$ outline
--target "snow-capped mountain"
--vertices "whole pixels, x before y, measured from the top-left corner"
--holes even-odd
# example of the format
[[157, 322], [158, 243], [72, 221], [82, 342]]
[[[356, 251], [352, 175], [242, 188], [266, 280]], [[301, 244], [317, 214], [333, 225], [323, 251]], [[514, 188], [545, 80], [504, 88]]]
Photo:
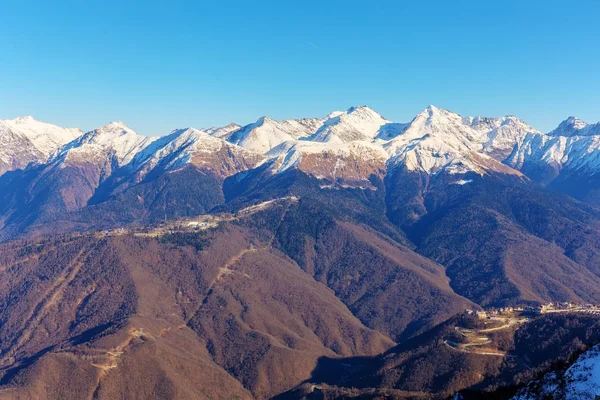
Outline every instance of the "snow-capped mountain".
[[565, 136], [569, 137], [576, 136], [591, 136], [600, 135], [600, 123], [592, 124], [588, 124], [580, 119], [576, 117], [571, 116], [560, 124], [556, 129], [548, 133], [549, 136]]
[[354, 141], [371, 141], [378, 137], [385, 138], [383, 139], [394, 137], [405, 128], [405, 124], [396, 124], [384, 118], [379, 114], [367, 106], [350, 107], [346, 112], [335, 112], [329, 115], [323, 122], [321, 127], [312, 135], [307, 140], [318, 142], [325, 142], [338, 144]]
[[425, 172], [429, 174], [436, 173], [442, 170], [449, 173], [463, 173], [471, 171], [481, 174], [488, 170], [515, 173], [501, 163], [517, 141], [529, 132], [538, 132], [521, 121], [511, 116], [502, 118], [462, 117], [456, 113], [430, 106], [414, 118], [401, 134], [383, 144], [390, 157], [389, 163], [393, 165], [403, 164], [408, 170]]
[[551, 185], [556, 188], [583, 200], [596, 198], [597, 188], [595, 183], [600, 171], [600, 124], [589, 125], [575, 118], [571, 117], [561, 123], [558, 128], [548, 134], [530, 133], [517, 143], [513, 152], [505, 161], [507, 165], [520, 170], [532, 179], [545, 185]]
[[[189, 164], [193, 165], [199, 168], [208, 170], [224, 178], [238, 172], [249, 169], [254, 167], [265, 158], [261, 155], [233, 144], [231, 144], [220, 138], [211, 136], [220, 130], [213, 128], [203, 131], [192, 128], [177, 129], [170, 134], [155, 141], [140, 152], [136, 156], [132, 161], [130, 167], [138, 170], [138, 180], [147, 172], [157, 167], [165, 171], [175, 170]], [[234, 129], [230, 124], [225, 129]]]
[[325, 179], [329, 181], [364, 188], [372, 186], [368, 179], [373, 175], [383, 178], [387, 154], [380, 146], [369, 142], [355, 141], [347, 143], [327, 143], [298, 140], [284, 142], [266, 153], [266, 158], [273, 159], [272, 170], [277, 174], [293, 168], [299, 169], [319, 179]]
[[243, 127], [236, 124], [199, 130], [190, 128], [177, 130], [161, 138], [140, 136], [121, 122], [114, 122], [82, 135], [79, 130], [62, 128], [36, 121], [31, 117], [0, 121], [0, 139], [3, 144], [0, 155], [0, 174], [7, 170], [24, 167], [31, 162], [44, 162], [48, 157], [51, 164], [64, 166], [88, 163], [101, 164], [102, 176], [109, 176], [113, 170], [126, 167], [138, 174], [137, 180], [157, 166], [166, 171], [180, 168], [188, 164], [212, 169], [223, 178], [266, 161], [270, 163], [272, 173], [281, 173], [294, 167], [320, 179], [365, 187], [373, 175], [380, 177], [401, 167], [405, 170], [427, 175], [476, 173], [482, 175], [492, 172], [516, 175], [523, 173], [530, 178], [543, 184], [549, 184], [564, 175], [585, 172], [585, 177], [600, 172], [600, 124], [588, 124], [574, 117], [569, 118], [548, 134], [540, 132], [514, 116], [494, 118], [484, 117], [464, 117], [447, 110], [429, 106], [408, 123], [392, 122], [367, 106], [358, 106], [342, 111], [335, 111], [322, 118], [309, 118], [278, 121], [265, 117]]
[[367, 106], [351, 107], [346, 112], [334, 112], [322, 119], [299, 120], [311, 122], [285, 121], [280, 122], [264, 118], [232, 134], [228, 140], [253, 151], [263, 152], [269, 158], [279, 159], [274, 170], [280, 172], [294, 166], [319, 177], [340, 178], [345, 175], [345, 168], [356, 163], [370, 164], [371, 168], [363, 168], [363, 173], [356, 175], [356, 168], [351, 168], [354, 181], [362, 174], [361, 181], [368, 180], [368, 176], [378, 170], [403, 165], [409, 170], [432, 174], [443, 170], [449, 173], [475, 172], [482, 174], [489, 170], [511, 173], [517, 172], [501, 163], [513, 150], [514, 146], [529, 133], [540, 133], [519, 119], [511, 116], [499, 118], [465, 117], [430, 105], [409, 123], [395, 123], [388, 120]]
[[51, 124], [38, 121], [30, 116], [12, 119], [4, 120], [0, 120], [0, 174], [10, 170], [24, 168], [30, 163], [36, 163], [45, 162], [51, 154], [83, 133], [80, 129], [64, 128]]
[[322, 124], [323, 120], [314, 118], [292, 120], [276, 121], [267, 117], [261, 117], [256, 122], [243, 127], [226, 135], [220, 135], [232, 143], [253, 151], [263, 154], [285, 141], [297, 139], [311, 135]]
[[213, 127], [203, 130], [209, 135], [218, 138], [226, 138], [230, 136], [234, 132], [238, 131], [242, 127], [235, 123], [231, 123], [227, 125], [222, 127]]
[[[171, 327], [184, 326], [186, 338], [202, 335], [198, 354], [206, 354], [206, 343], [223, 335], [223, 323], [243, 335], [229, 335], [208, 361], [237, 362], [240, 354], [260, 358], [266, 345], [289, 355], [288, 371], [295, 368], [306, 338], [315, 337], [309, 329], [299, 337], [293, 329], [278, 329], [287, 321], [298, 327], [324, 326], [307, 311], [315, 307], [308, 299], [328, 296], [315, 315], [325, 313], [331, 305], [349, 314], [344, 323], [325, 328], [326, 341], [318, 343], [298, 379], [298, 383], [318, 367], [322, 356], [336, 359], [333, 368], [352, 378], [330, 383], [337, 390], [347, 382], [379, 382], [383, 376], [390, 385], [385, 390], [402, 390], [396, 371], [426, 365], [414, 389], [432, 391], [431, 375], [440, 359], [447, 364], [439, 379], [460, 384], [439, 389], [439, 398], [482, 382], [490, 368], [504, 376], [525, 371], [521, 363], [506, 363], [495, 354], [489, 365], [448, 347], [442, 343], [456, 333], [451, 316], [465, 309], [552, 301], [599, 304], [600, 286], [600, 214], [595, 207], [539, 187], [531, 166], [557, 170], [563, 179], [573, 179], [563, 171], [588, 171], [584, 187], [593, 187], [589, 177], [598, 172], [598, 135], [543, 134], [515, 117], [466, 117], [430, 105], [407, 123], [392, 122], [364, 105], [318, 118], [276, 121], [265, 117], [250, 125], [203, 129], [181, 128], [160, 137], [143, 137], [118, 121], [70, 139], [65, 134], [62, 147], [47, 146], [49, 157], [0, 175], [0, 242], [28, 238], [21, 246], [7, 245], [3, 273], [23, 280], [19, 290], [32, 295], [27, 307], [15, 301], [27, 324], [14, 317], [4, 348], [6, 372], [22, 361], [33, 360], [34, 372], [63, 358], [74, 366], [101, 373], [90, 361], [99, 354], [64, 358], [61, 353], [39, 354], [97, 330], [89, 321], [89, 315], [108, 315], [98, 322], [99, 335], [110, 342], [115, 319], [121, 317], [128, 304], [136, 305], [131, 290], [148, 288], [160, 294], [159, 303], [143, 305], [147, 315], [165, 309], [148, 337], [134, 337], [134, 347], [163, 336]], [[592, 356], [568, 375], [576, 399], [590, 382], [596, 382], [597, 356]], [[418, 337], [420, 345], [406, 353], [401, 347], [374, 347], [363, 340], [367, 331], [403, 340]], [[27, 142], [7, 141], [2, 154], [16, 155], [22, 145], [34, 146], [32, 138], [48, 142], [43, 132], [24, 132], [11, 128], [6, 138], [27, 138]], [[66, 300], [44, 307], [44, 315], [31, 319], [47, 286]], [[588, 330], [566, 320], [531, 330], [525, 337], [571, 325], [588, 338]], [[110, 287], [100, 290], [95, 286], [112, 279], [122, 298], [115, 303]], [[356, 357], [353, 348], [364, 342], [367, 350], [383, 357]], [[273, 325], [272, 313], [261, 319], [263, 310], [284, 311], [284, 322]], [[468, 367], [453, 380], [444, 379], [462, 359]], [[254, 317], [267, 322], [264, 334], [245, 322]], [[110, 298], [107, 313], [99, 313], [98, 298]], [[366, 324], [341, 343], [336, 335]], [[66, 314], [73, 315], [59, 332], [62, 336], [51, 336]], [[302, 302], [302, 308], [290, 309], [290, 293]], [[139, 318], [122, 324], [125, 338]], [[564, 348], [577, 349], [570, 335], [564, 335]], [[316, 296], [302, 296], [305, 287], [319, 289]], [[232, 359], [216, 360], [237, 345]], [[436, 327], [431, 341], [422, 339], [430, 327]], [[554, 341], [544, 339], [543, 349], [556, 348]], [[246, 312], [254, 303], [266, 305], [261, 310]], [[299, 279], [307, 284], [292, 294]], [[259, 352], [245, 353], [248, 343]], [[12, 282], [4, 298], [12, 298]], [[64, 288], [81, 291], [70, 296]], [[272, 300], [282, 297], [281, 308]]]
[[138, 134], [121, 122], [112, 122], [102, 127], [86, 133], [75, 140], [69, 143], [53, 156], [52, 162], [57, 162], [68, 163], [109, 161], [117, 166], [122, 166], [128, 163], [141, 151], [153, 142], [159, 138], [155, 137], [147, 137]]

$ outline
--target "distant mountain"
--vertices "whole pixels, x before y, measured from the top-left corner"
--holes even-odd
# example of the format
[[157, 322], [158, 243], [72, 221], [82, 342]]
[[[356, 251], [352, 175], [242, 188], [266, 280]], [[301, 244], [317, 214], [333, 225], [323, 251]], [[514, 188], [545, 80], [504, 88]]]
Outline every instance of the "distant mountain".
[[507, 158], [506, 163], [511, 166], [520, 170], [532, 179], [553, 189], [564, 192], [578, 199], [600, 204], [600, 124], [589, 125], [578, 119], [571, 117], [559, 125], [557, 129], [546, 135], [540, 134], [531, 134], [519, 141], [512, 154]]
[[220, 135], [225, 138], [230, 142], [236, 144], [249, 150], [264, 153], [281, 143], [285, 141], [292, 140], [308, 136], [313, 132], [322, 124], [322, 120], [313, 118], [297, 120], [276, 121], [267, 117], [262, 117], [254, 123], [247, 125], [235, 131], [231, 131], [228, 135]]
[[589, 124], [576, 117], [571, 116], [560, 124], [556, 129], [548, 133], [549, 136], [565, 136], [569, 137], [574, 136], [593, 136], [600, 135], [600, 123], [593, 124]]
[[0, 120], [0, 175], [7, 171], [24, 168], [31, 163], [42, 163], [46, 161], [50, 155], [61, 147], [82, 134], [79, 129], [69, 129], [50, 124], [37, 121], [30, 116], [6, 120]]
[[[589, 125], [573, 117], [566, 120], [555, 130], [545, 135], [513, 116], [499, 118], [465, 117], [430, 105], [409, 123], [397, 123], [387, 120], [367, 106], [351, 107], [346, 112], [333, 112], [325, 117], [278, 121], [265, 117], [252, 124], [241, 127], [235, 124], [197, 131], [233, 144], [276, 161], [272, 171], [282, 171], [293, 166], [313, 175], [353, 184], [364, 185], [371, 174], [383, 176], [381, 171], [401, 167], [431, 175], [443, 170], [455, 174], [461, 174], [470, 171], [482, 174], [491, 171], [518, 175], [518, 170], [531, 179], [544, 185], [561, 182], [564, 175], [594, 177], [600, 168], [598, 157], [598, 125]], [[0, 122], [6, 132], [0, 136], [7, 144], [2, 150], [13, 154], [3, 156], [4, 170], [23, 169], [32, 161], [40, 163], [58, 149], [63, 162], [86, 162], [107, 156], [118, 167], [131, 163], [138, 152], [157, 139], [139, 136], [121, 123], [113, 123], [83, 135], [78, 130], [64, 129], [35, 121], [30, 117]], [[33, 145], [27, 146], [17, 145], [18, 140], [29, 140]], [[28, 154], [17, 155], [29, 147]], [[71, 143], [76, 136], [81, 136]]]

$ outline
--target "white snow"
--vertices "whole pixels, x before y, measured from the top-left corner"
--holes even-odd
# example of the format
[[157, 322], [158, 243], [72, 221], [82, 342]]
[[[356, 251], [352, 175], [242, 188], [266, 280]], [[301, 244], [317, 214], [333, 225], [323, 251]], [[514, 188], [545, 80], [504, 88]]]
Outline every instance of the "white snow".
[[555, 136], [540, 134], [530, 134], [517, 144], [514, 152], [507, 158], [506, 163], [515, 168], [522, 168], [527, 165], [533, 166], [538, 165], [550, 165], [555, 167], [559, 170], [566, 168], [573, 170], [581, 170], [593, 172], [600, 172], [600, 134], [596, 135], [582, 136]]
[[564, 121], [554, 130], [547, 134], [550, 136], [589, 136], [600, 135], [600, 123], [592, 124], [588, 124], [580, 119], [576, 117], [570, 117]]
[[228, 139], [232, 143], [239, 145], [249, 150], [263, 154], [280, 144], [286, 141], [292, 140], [307, 136], [313, 133], [322, 122], [320, 119], [307, 119], [278, 121], [265, 117], [261, 117], [257, 122], [245, 126], [231, 134]]
[[453, 184], [462, 185], [463, 185], [473, 182], [473, 180], [472, 179], [464, 180], [466, 179], [463, 179], [459, 180], [455, 182], [453, 182]]
[[4, 125], [28, 138], [32, 142], [34, 146], [44, 154], [49, 155], [61, 146], [75, 139], [83, 133], [79, 128], [64, 128], [48, 123], [38, 121], [30, 116], [6, 120], [0, 120], [0, 125]]
[[241, 156], [251, 158], [260, 159], [263, 158], [247, 150], [236, 145], [231, 144], [222, 139], [210, 136], [207, 132], [191, 128], [186, 128], [173, 131], [170, 135], [161, 138], [138, 154], [134, 161], [136, 169], [142, 167], [147, 171], [163, 161], [167, 161], [162, 167], [168, 170], [173, 170], [181, 167], [191, 161], [193, 157], [202, 158], [203, 154], [207, 159], [214, 155], [222, 149], [226, 148], [228, 154], [234, 157]]
[[231, 123], [223, 127], [212, 127], [204, 130], [207, 134], [217, 138], [221, 138], [226, 139], [233, 133], [242, 128], [239, 124]]
[[228, 140], [250, 150], [262, 153], [267, 157], [281, 159], [278, 171], [283, 171], [298, 164], [303, 154], [328, 152], [343, 157], [356, 154], [356, 149], [369, 149], [369, 151], [360, 151], [359, 157], [364, 159], [385, 158], [389, 168], [404, 164], [409, 170], [433, 174], [443, 171], [456, 174], [472, 171], [482, 174], [489, 170], [498, 169], [510, 170], [500, 164], [513, 150], [515, 143], [522, 141], [527, 133], [540, 133], [513, 116], [499, 118], [465, 117], [430, 105], [409, 123], [398, 123], [389, 121], [367, 106], [350, 107], [344, 112], [336, 111], [321, 119], [277, 121], [264, 117], [230, 135]]
[[383, 144], [390, 156], [390, 160], [393, 165], [401, 164], [414, 171], [422, 171], [432, 174], [443, 170], [450, 173], [462, 173], [470, 171], [482, 173], [487, 170], [500, 168], [499, 163], [512, 148], [514, 142], [531, 131], [538, 132], [514, 117], [492, 118], [464, 118], [457, 114], [430, 105], [422, 112], [416, 116], [400, 135]]
[[299, 164], [304, 154], [321, 154], [326, 153], [341, 158], [353, 156], [360, 160], [372, 160], [377, 159], [385, 161], [387, 158], [387, 154], [381, 147], [371, 143], [358, 141], [347, 143], [328, 143], [304, 141], [286, 141], [265, 154], [269, 158], [281, 159], [281, 162], [276, 171], [281, 172], [286, 170]]
[[600, 396], [600, 345], [597, 345], [580, 355], [579, 358], [563, 373], [551, 372], [547, 374], [539, 381], [532, 381], [529, 385], [518, 392], [513, 398], [513, 400], [533, 400], [541, 397], [548, 398], [570, 400], [593, 400]]
[[299, 165], [305, 154], [327, 154], [337, 158], [341, 164], [333, 163], [331, 168], [338, 169], [350, 156], [358, 160], [384, 162], [388, 169], [403, 167], [409, 170], [434, 175], [442, 172], [459, 175], [470, 172], [485, 174], [491, 171], [511, 173], [531, 165], [549, 165], [557, 169], [600, 171], [600, 124], [588, 124], [574, 117], [567, 119], [556, 129], [548, 134], [541, 133], [514, 116], [493, 118], [483, 117], [463, 117], [455, 113], [432, 106], [427, 107], [408, 124], [389, 121], [367, 106], [357, 106], [344, 111], [335, 111], [322, 118], [312, 118], [277, 121], [267, 117], [260, 118], [254, 123], [241, 127], [236, 124], [200, 130], [190, 128], [177, 130], [162, 138], [140, 136], [121, 122], [114, 122], [82, 135], [78, 129], [66, 129], [37, 121], [31, 117], [0, 121], [0, 174], [11, 168], [26, 166], [30, 162], [44, 162], [48, 157], [63, 162], [90, 160], [112, 160], [119, 166], [129, 165], [133, 168], [151, 168], [161, 162], [169, 168], [176, 168], [190, 162], [193, 156], [199, 154], [213, 154], [225, 147], [233, 154], [276, 160], [274, 172], [281, 172]]
[[87, 159], [102, 160], [108, 157], [115, 160], [119, 167], [128, 163], [141, 151], [153, 142], [159, 137], [147, 137], [138, 134], [121, 122], [112, 122], [102, 127], [86, 133], [74, 141], [65, 146], [55, 155], [54, 160], [59, 159], [62, 163], [70, 161], [79, 162]]
[[401, 124], [395, 124], [384, 118], [376, 112], [367, 106], [361, 106], [359, 107], [351, 107], [345, 112], [337, 112], [333, 113], [325, 120], [320, 128], [311, 136], [306, 140], [321, 142], [343, 143], [360, 140], [365, 141], [370, 141], [374, 139], [379, 135], [386, 138], [391, 138], [400, 132], [406, 126]]
[[23, 168], [32, 163], [38, 164], [46, 162], [49, 156], [61, 147], [82, 134], [79, 129], [65, 128], [35, 120], [32, 116], [28, 116], [5, 120], [0, 120], [0, 175], [7, 171], [18, 168]]
[[565, 375], [567, 385], [565, 391], [565, 400], [590, 399], [594, 399], [600, 395], [600, 345], [598, 345], [582, 354], [572, 366], [567, 371]]

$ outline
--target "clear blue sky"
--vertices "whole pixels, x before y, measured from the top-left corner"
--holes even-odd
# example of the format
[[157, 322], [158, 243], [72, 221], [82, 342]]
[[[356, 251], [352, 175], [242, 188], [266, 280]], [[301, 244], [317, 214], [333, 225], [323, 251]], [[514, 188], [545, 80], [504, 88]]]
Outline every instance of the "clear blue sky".
[[541, 130], [550, 130], [571, 114], [592, 122], [600, 119], [600, 0], [558, 1], [547, 0], [491, 1], [283, 1], [60, 1], [0, 0], [0, 119], [32, 114], [38, 119], [87, 130], [120, 119], [142, 134], [164, 134], [177, 127], [222, 125], [234, 121], [244, 125], [265, 114], [277, 119], [324, 115], [333, 110], [366, 103], [391, 120], [407, 121], [430, 103], [466, 115], [496, 115], [515, 114]]

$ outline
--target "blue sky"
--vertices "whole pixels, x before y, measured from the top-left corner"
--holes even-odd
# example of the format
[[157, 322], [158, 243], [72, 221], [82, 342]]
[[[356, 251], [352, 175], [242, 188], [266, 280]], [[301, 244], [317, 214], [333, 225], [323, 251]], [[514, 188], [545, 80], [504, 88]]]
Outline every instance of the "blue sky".
[[162, 135], [178, 127], [223, 125], [229, 122], [250, 123], [265, 114], [277, 119], [326, 115], [332, 111], [366, 103], [391, 120], [406, 122], [430, 103], [466, 115], [517, 115], [541, 130], [550, 130], [571, 114], [591, 122], [600, 120], [600, 1], [426, 1], [207, 1], [56, 1], [0, 0], [0, 119], [31, 114], [38, 119], [88, 130], [120, 119], [142, 134]]

